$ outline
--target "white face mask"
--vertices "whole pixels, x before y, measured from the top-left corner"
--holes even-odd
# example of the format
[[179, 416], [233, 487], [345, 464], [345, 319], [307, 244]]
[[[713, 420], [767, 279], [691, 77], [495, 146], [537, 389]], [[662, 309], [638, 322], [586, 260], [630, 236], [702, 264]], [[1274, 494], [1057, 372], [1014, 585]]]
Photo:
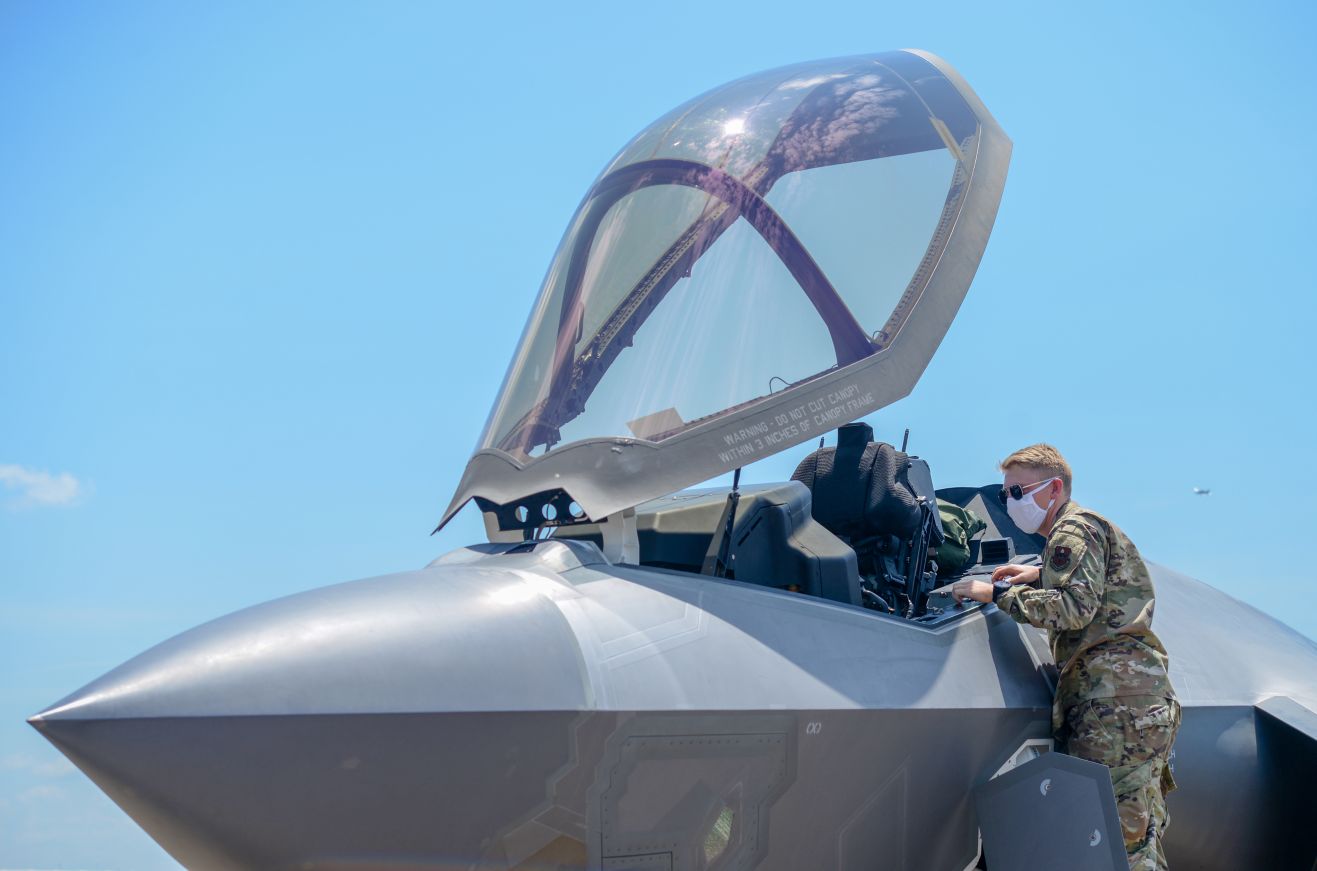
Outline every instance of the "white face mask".
[[1048, 486], [1057, 478], [1053, 478], [1045, 481], [1039, 482], [1023, 492], [1023, 499], [1008, 498], [1007, 511], [1008, 515], [1021, 531], [1030, 534], [1036, 533], [1042, 524], [1055, 499], [1050, 499], [1046, 507], [1039, 506], [1031, 495], [1044, 486]]

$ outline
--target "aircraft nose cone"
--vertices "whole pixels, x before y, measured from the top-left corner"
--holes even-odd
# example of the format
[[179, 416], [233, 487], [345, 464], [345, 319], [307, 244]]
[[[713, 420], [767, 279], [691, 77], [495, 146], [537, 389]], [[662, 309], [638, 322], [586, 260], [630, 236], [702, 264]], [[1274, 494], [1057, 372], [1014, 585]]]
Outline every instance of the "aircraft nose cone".
[[[28, 720], [177, 858], [191, 868], [329, 868], [379, 855], [430, 855], [435, 843], [474, 856], [491, 825], [543, 798], [544, 782], [565, 760], [571, 722], [590, 705], [579, 652], [568, 625], [543, 588], [556, 582], [522, 572], [466, 566], [437, 566], [426, 570], [322, 588], [241, 611], [176, 636], [124, 664]], [[329, 853], [308, 858], [308, 843]]]
[[505, 570], [439, 566], [430, 569], [327, 587], [249, 608], [192, 629], [145, 652], [31, 718], [35, 726], [68, 720], [173, 717], [382, 713], [453, 711], [580, 709], [587, 694], [573, 637], [562, 615], [536, 587], [553, 586], [553, 580]]

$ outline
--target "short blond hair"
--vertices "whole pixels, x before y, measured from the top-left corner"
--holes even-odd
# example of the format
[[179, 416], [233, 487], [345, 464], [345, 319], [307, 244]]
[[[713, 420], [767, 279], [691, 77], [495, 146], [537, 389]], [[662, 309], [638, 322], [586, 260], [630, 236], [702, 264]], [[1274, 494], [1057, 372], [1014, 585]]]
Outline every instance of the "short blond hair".
[[1071, 468], [1065, 459], [1057, 449], [1049, 444], [1039, 443], [1022, 448], [1014, 452], [1001, 461], [1000, 468], [1003, 472], [1016, 467], [1021, 467], [1033, 470], [1047, 476], [1060, 477], [1063, 483], [1064, 491], [1067, 495], [1071, 492], [1072, 478]]

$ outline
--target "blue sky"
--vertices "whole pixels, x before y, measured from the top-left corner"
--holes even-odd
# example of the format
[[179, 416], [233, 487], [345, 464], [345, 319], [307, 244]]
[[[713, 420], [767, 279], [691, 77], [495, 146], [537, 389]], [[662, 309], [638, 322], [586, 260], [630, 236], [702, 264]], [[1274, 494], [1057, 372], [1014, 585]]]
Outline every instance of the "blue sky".
[[[2, 0], [0, 13], [0, 868], [168, 869], [178, 866], [24, 723], [25, 717], [156, 642], [226, 611], [323, 584], [411, 568], [482, 534], [471, 514], [429, 537], [477, 437], [554, 246], [587, 184], [628, 137], [680, 101], [733, 77], [794, 61], [911, 46], [941, 53], [970, 81], [1016, 144], [1010, 177], [993, 237], [968, 300], [915, 393], [870, 420], [891, 441], [908, 425], [939, 486], [988, 483], [1006, 452], [1039, 439], [1056, 443], [1076, 466], [1076, 497], [1113, 517], [1153, 560], [1202, 578], [1314, 637], [1307, 500], [1317, 487], [1310, 450], [1317, 382], [1308, 358], [1314, 319], [1314, 16], [1308, 4], [756, 4], [570, 5], [45, 3]], [[746, 470], [750, 481], [785, 477], [805, 448]]]

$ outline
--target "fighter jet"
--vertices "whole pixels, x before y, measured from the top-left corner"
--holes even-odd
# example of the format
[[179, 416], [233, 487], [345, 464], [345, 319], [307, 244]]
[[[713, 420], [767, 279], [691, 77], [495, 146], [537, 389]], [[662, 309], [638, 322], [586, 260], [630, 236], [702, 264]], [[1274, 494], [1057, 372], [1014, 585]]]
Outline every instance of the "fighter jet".
[[[204, 869], [816, 869], [1119, 868], [1124, 859], [1107, 770], [1048, 750], [1055, 667], [1043, 638], [989, 605], [957, 605], [941, 592], [951, 580], [1037, 559], [1043, 541], [1014, 527], [987, 485], [934, 486], [935, 469], [854, 423], [911, 391], [954, 318], [984, 252], [1006, 178], [1011, 143], [971, 88], [945, 61], [919, 50], [804, 63], [748, 76], [689, 100], [643, 130], [603, 169], [568, 226], [478, 443], [440, 524], [471, 502], [483, 515], [488, 539], [446, 554], [420, 570], [322, 588], [236, 612], [161, 643], [31, 718], [33, 724], [181, 864]], [[1175, 868], [1311, 869], [1317, 849], [1317, 644], [1215, 588], [1157, 566], [1157, 625], [1184, 708], [1165, 845]], [[928, 558], [945, 537], [935, 499], [973, 509], [988, 523], [955, 573]], [[684, 490], [805, 444], [793, 481]], [[1110, 130], [1099, 117], [1085, 136]]]
[[1201, 488], [1196, 486], [1192, 488], [1192, 492], [1196, 495], [1210, 495], [1211, 491], [1210, 488]]

